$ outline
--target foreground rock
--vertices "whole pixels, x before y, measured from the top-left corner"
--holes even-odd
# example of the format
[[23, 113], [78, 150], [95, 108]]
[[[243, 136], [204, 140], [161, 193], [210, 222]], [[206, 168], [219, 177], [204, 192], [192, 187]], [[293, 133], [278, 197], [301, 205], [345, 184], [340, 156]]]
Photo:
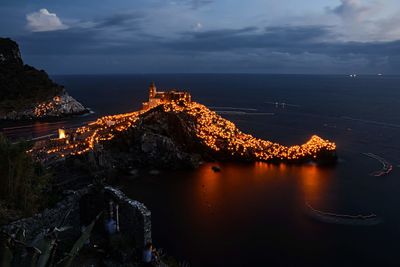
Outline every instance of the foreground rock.
[[9, 120], [54, 118], [87, 113], [89, 110], [67, 93], [63, 86], [57, 84], [50, 80], [46, 72], [42, 70], [38, 70], [30, 66], [23, 63], [20, 51], [17, 43], [7, 38], [0, 38], [0, 119]]

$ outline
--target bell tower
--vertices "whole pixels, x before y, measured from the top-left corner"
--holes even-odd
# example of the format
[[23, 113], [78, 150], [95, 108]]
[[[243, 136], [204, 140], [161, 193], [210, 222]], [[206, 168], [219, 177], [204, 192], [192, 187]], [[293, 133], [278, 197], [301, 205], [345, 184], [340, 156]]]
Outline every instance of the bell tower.
[[154, 82], [151, 82], [150, 86], [149, 87], [149, 97], [150, 99], [155, 97], [156, 93], [156, 87]]

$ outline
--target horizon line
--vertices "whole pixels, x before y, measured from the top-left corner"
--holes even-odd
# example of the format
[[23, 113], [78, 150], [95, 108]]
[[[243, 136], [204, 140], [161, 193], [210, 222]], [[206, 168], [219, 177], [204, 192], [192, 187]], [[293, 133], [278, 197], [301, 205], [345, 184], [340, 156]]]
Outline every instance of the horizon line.
[[48, 73], [48, 75], [53, 76], [88, 76], [111, 75], [261, 75], [292, 76], [344, 76], [348, 77], [355, 74], [358, 76], [400, 76], [400, 74], [394, 74], [372, 73], [325, 73], [327, 74], [321, 73], [271, 73], [255, 72], [251, 73], [247, 72], [142, 72], [144, 73], [127, 72], [115, 73], [111, 72], [109, 73]]

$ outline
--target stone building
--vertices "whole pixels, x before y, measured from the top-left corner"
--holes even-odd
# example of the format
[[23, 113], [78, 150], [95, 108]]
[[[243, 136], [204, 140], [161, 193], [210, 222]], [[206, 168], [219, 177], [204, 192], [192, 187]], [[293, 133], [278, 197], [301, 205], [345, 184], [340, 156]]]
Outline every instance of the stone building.
[[182, 101], [187, 102], [191, 102], [191, 95], [187, 92], [173, 90], [166, 92], [161, 92], [157, 91], [157, 89], [154, 83], [155, 82], [152, 82], [149, 87], [149, 98], [148, 102], [144, 102], [142, 110], [147, 110], [155, 107], [160, 104], [174, 101], [177, 102]]

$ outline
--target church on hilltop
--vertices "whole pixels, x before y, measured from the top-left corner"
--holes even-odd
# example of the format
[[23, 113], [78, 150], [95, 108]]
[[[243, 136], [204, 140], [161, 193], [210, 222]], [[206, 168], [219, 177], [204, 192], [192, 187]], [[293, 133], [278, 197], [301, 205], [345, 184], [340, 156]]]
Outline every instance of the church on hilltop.
[[143, 105], [142, 110], [147, 110], [155, 107], [160, 104], [164, 103], [168, 103], [173, 101], [178, 102], [178, 101], [191, 102], [191, 95], [187, 92], [173, 90], [166, 92], [158, 92], [154, 82], [152, 82], [149, 87], [149, 98], [148, 102], [144, 102]]

